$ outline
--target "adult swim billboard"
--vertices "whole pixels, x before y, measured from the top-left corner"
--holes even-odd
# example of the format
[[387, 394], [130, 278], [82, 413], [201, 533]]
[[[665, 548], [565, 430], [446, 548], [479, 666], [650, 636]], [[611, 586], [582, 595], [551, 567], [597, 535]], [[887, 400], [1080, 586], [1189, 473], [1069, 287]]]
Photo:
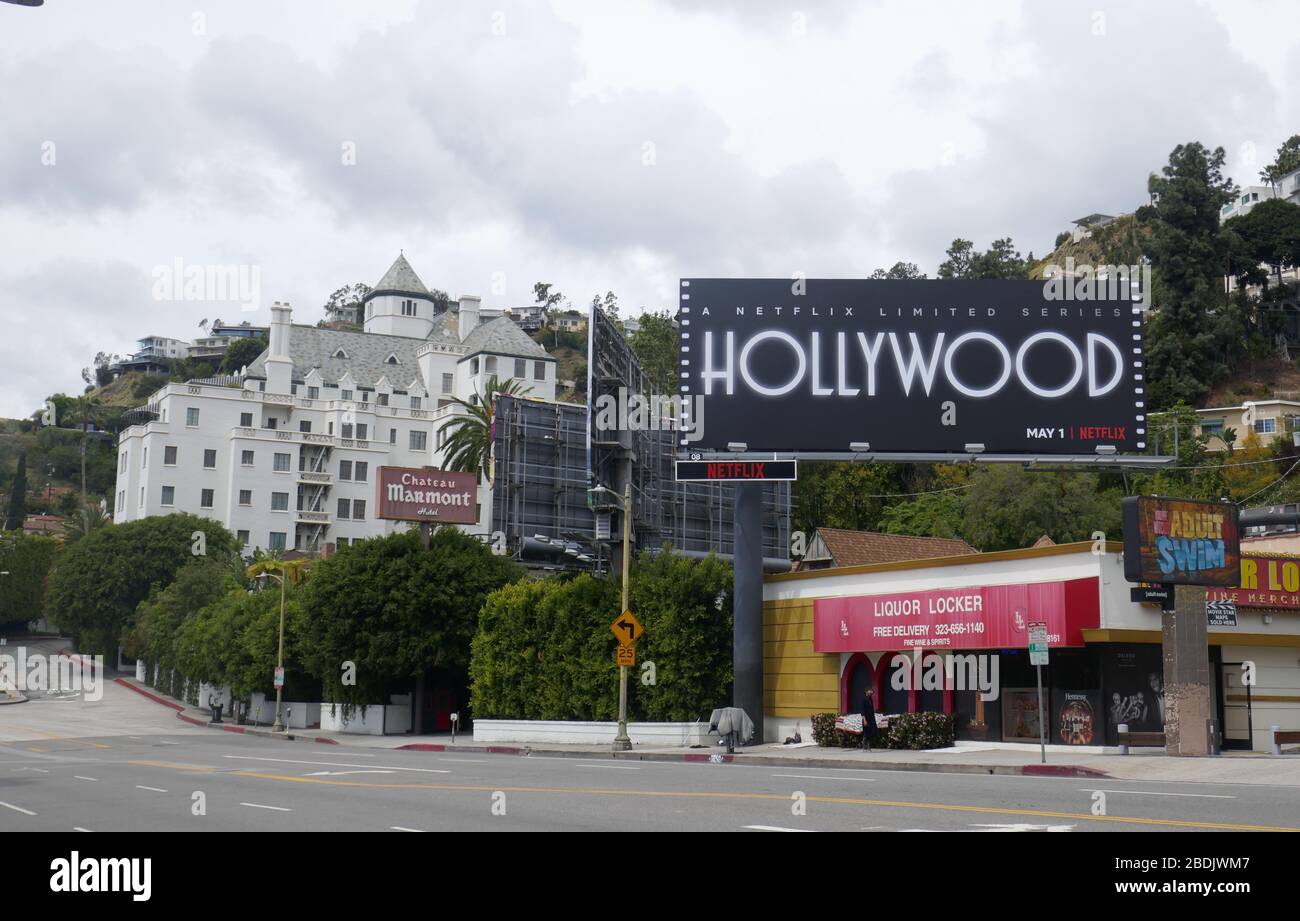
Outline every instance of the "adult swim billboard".
[[988, 454], [1083, 455], [1144, 449], [1145, 427], [1141, 317], [1127, 292], [1097, 290], [1098, 298], [1062, 300], [1053, 285], [1027, 280], [869, 280], [683, 279], [681, 285], [679, 389], [684, 403], [700, 406], [699, 439], [679, 446], [684, 451], [727, 451], [815, 453], [971, 453], [972, 444]]
[[1240, 554], [1238, 510], [1235, 504], [1152, 496], [1141, 496], [1122, 499], [1122, 521], [1124, 532], [1124, 569], [1128, 581], [1232, 587], [1238, 584], [1242, 571]]

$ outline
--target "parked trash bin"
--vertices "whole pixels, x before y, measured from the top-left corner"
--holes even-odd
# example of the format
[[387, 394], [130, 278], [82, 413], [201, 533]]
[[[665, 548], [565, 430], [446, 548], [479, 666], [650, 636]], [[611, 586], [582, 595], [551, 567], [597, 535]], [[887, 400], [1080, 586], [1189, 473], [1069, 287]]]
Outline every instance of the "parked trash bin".
[[221, 714], [223, 707], [222, 703], [215, 694], [210, 694], [209, 699], [209, 704], [212, 714], [212, 718], [210, 722], [214, 724], [222, 724]]

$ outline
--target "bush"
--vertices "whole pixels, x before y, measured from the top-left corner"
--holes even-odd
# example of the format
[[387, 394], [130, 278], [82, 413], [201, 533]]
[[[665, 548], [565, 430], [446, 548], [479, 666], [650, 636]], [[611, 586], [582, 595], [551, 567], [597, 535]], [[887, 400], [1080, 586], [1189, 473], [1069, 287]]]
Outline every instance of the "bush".
[[[919, 750], [948, 747], [953, 745], [955, 734], [955, 716], [938, 712], [901, 713], [891, 717], [889, 726], [879, 726], [871, 744], [873, 748]], [[853, 748], [861, 745], [861, 736], [835, 729], [835, 722], [839, 715], [835, 713], [818, 713], [811, 716], [814, 742], [821, 747]]]

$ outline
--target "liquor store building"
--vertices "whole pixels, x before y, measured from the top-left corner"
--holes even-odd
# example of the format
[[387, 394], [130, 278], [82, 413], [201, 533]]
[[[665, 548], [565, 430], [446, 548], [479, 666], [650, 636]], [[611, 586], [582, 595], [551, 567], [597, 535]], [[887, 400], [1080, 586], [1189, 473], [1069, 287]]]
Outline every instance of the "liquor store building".
[[[1158, 605], [1132, 602], [1123, 571], [1122, 544], [1089, 542], [772, 575], [764, 581], [764, 738], [783, 739], [796, 730], [810, 734], [811, 713], [856, 713], [867, 685], [873, 688], [877, 714], [934, 711], [955, 714], [958, 740], [1038, 743], [1036, 669], [1028, 662], [1029, 624], [1046, 623], [1051, 659], [1042, 674], [1049, 743], [1097, 746], [1117, 744], [1117, 726], [1123, 722], [1133, 731], [1161, 731], [1164, 707], [1160, 609]], [[1215, 712], [1225, 748], [1270, 749], [1270, 725], [1300, 731], [1300, 597], [1296, 609], [1238, 606], [1230, 618], [1217, 605], [1208, 629]], [[998, 697], [986, 701], [980, 691], [996, 677]], [[937, 681], [950, 655], [956, 665], [947, 681]], [[1251, 663], [1255, 685], [1243, 685], [1243, 663]]]

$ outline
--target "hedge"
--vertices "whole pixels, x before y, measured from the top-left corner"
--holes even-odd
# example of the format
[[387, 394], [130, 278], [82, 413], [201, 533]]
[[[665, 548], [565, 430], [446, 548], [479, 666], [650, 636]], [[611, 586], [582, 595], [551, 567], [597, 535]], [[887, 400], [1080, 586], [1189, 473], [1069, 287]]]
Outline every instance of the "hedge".
[[[955, 739], [955, 715], [934, 712], [920, 712], [893, 715], [888, 726], [879, 726], [877, 733], [871, 741], [872, 748], [918, 750], [951, 747]], [[835, 713], [819, 713], [811, 715], [814, 741], [821, 747], [853, 748], [861, 745], [861, 736], [836, 729], [835, 722], [839, 715]]]

